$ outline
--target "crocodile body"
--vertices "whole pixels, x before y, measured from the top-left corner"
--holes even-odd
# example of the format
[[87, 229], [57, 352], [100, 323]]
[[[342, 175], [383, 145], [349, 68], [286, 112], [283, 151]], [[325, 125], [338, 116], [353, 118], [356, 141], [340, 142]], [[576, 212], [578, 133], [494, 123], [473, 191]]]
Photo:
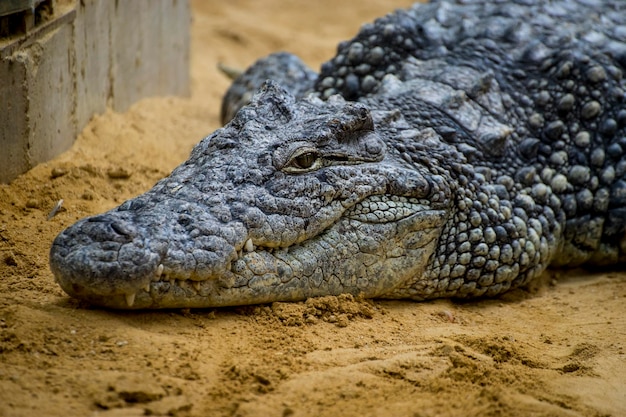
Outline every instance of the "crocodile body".
[[429, 3], [393, 13], [364, 26], [353, 40], [339, 44], [337, 55], [322, 66], [319, 76], [289, 54], [276, 54], [260, 61], [239, 78], [227, 93], [222, 110], [226, 125], [198, 143], [189, 159], [149, 191], [104, 214], [83, 219], [60, 234], [51, 246], [50, 265], [57, 281], [69, 295], [111, 308], [156, 308], [207, 307], [298, 300], [316, 296], [349, 293], [367, 297], [424, 299], [447, 297], [493, 296], [527, 283], [551, 265], [616, 265], [626, 262], [626, 156], [626, 3], [621, 0], [504, 1], [492, 3], [462, 1]]

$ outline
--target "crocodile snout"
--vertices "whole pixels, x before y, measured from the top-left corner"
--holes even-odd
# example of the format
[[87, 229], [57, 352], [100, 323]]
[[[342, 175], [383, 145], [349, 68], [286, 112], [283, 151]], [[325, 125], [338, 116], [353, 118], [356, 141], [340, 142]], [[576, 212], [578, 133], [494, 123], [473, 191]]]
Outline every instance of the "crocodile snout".
[[164, 286], [181, 286], [184, 281], [189, 289], [197, 289], [200, 282], [217, 278], [230, 268], [230, 264], [246, 244], [247, 236], [245, 229], [241, 224], [230, 225], [216, 219], [204, 209], [192, 204], [170, 206], [166, 204], [158, 210], [151, 208], [141, 208], [137, 210], [116, 209], [101, 215], [90, 217], [82, 220], [60, 233], [54, 241], [50, 253], [50, 264], [56, 280], [69, 295], [89, 300], [108, 298], [121, 308], [133, 307], [136, 302], [150, 306], [156, 289], [163, 291]]
[[147, 287], [160, 262], [160, 257], [154, 247], [150, 247], [145, 240], [139, 238], [136, 226], [123, 215], [107, 213], [82, 220], [59, 234], [53, 243], [50, 253], [50, 265], [56, 279], [65, 291], [70, 295], [84, 294], [106, 296], [118, 294], [132, 298], [139, 288]]

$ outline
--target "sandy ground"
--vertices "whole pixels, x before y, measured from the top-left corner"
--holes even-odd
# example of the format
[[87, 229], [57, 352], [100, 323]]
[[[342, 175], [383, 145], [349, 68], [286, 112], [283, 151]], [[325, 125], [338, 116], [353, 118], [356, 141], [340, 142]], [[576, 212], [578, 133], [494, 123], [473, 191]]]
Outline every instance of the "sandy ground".
[[[91, 308], [67, 297], [54, 282], [48, 266], [48, 249], [54, 236], [79, 218], [104, 211], [145, 190], [185, 159], [194, 143], [217, 127], [220, 98], [229, 82], [215, 70], [217, 61], [244, 68], [258, 57], [276, 50], [294, 50], [315, 68], [334, 53], [336, 42], [351, 37], [361, 24], [393, 8], [387, 0], [360, 1], [350, 5], [335, 1], [300, 2], [239, 0], [194, 3], [192, 65], [193, 86], [191, 98], [155, 98], [142, 101], [123, 114], [109, 112], [93, 119], [70, 151], [16, 179], [12, 184], [0, 186], [0, 416], [137, 416], [142, 415], [221, 416], [626, 416], [626, 273], [552, 272], [530, 288], [515, 291], [499, 299], [461, 303], [447, 300], [419, 303], [358, 300], [332, 297], [297, 303], [222, 309], [123, 313]], [[64, 208], [49, 221], [48, 213], [61, 197]]]

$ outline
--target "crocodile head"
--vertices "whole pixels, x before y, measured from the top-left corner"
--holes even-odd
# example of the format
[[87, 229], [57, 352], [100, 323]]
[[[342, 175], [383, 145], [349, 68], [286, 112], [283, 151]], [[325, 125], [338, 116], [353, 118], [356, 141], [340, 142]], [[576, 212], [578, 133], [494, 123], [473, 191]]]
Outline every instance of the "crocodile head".
[[412, 166], [404, 161], [399, 150], [386, 148], [380, 135], [403, 134], [397, 118], [370, 110], [363, 104], [347, 103], [337, 97], [326, 102], [313, 98], [299, 101], [270, 81], [231, 122], [197, 144], [189, 159], [147, 192], [106, 213], [81, 220], [61, 233], [55, 240], [50, 251], [50, 266], [59, 284], [70, 295], [98, 305], [116, 308], [166, 308], [223, 306], [304, 299], [313, 296], [348, 293], [380, 298], [424, 271], [447, 216], [450, 197], [445, 182], [430, 175], [426, 168]]

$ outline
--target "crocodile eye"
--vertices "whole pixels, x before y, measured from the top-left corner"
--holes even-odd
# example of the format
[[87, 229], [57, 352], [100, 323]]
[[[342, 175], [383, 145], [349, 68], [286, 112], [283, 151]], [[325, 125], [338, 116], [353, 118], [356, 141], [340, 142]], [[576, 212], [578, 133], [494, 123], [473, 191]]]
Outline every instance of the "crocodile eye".
[[318, 168], [321, 162], [320, 155], [317, 151], [313, 150], [307, 150], [296, 154], [290, 158], [284, 169], [288, 172], [297, 172], [310, 171]]
[[307, 169], [312, 167], [317, 160], [319, 156], [316, 152], [307, 152], [302, 154], [295, 157], [292, 161], [292, 165], [297, 168], [303, 169]]

